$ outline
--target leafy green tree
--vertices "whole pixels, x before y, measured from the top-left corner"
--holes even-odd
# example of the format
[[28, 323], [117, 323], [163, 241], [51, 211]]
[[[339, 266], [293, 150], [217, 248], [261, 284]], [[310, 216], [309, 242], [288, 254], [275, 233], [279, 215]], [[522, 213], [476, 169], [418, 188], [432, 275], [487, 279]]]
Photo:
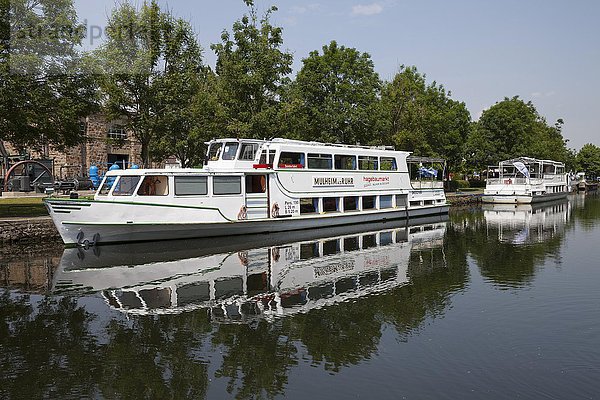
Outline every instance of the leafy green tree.
[[151, 144], [157, 138], [191, 132], [192, 124], [185, 120], [189, 117], [186, 110], [179, 111], [182, 105], [186, 105], [195, 97], [198, 84], [196, 75], [202, 72], [201, 49], [188, 22], [176, 18], [160, 9], [155, 0], [150, 3], [146, 3], [138, 10], [128, 3], [124, 3], [114, 10], [109, 20], [107, 28], [107, 41], [96, 53], [99, 64], [103, 66], [101, 86], [105, 96], [105, 105], [108, 115], [113, 118], [126, 118], [126, 127], [130, 130], [141, 145], [142, 161], [145, 166], [149, 165]]
[[400, 149], [411, 151], [417, 155], [426, 156], [437, 156], [446, 159], [448, 163], [448, 172], [456, 170], [463, 158], [463, 147], [468, 135], [470, 127], [470, 115], [464, 103], [451, 99], [451, 93], [446, 91], [444, 87], [434, 82], [427, 84], [425, 75], [418, 72], [417, 68], [401, 66], [399, 71], [391, 82], [386, 83], [382, 92], [382, 106], [387, 125], [386, 130], [386, 137]]
[[512, 98], [506, 98], [484, 111], [480, 119], [474, 125], [472, 132], [467, 141], [466, 149], [467, 159], [473, 164], [481, 168], [495, 164], [500, 161], [522, 156], [556, 160], [565, 162], [572, 158], [566, 145], [567, 141], [562, 137], [562, 127], [563, 121], [559, 119], [554, 127], [549, 126], [544, 118], [539, 115], [532, 102], [524, 102], [516, 96]]
[[97, 108], [96, 84], [77, 48], [81, 43], [85, 33], [83, 27], [78, 21], [72, 0], [0, 0], [0, 140], [5, 140], [20, 148], [28, 147], [40, 151], [48, 144], [60, 147], [78, 144], [83, 138], [80, 128], [80, 120]]
[[347, 48], [332, 41], [329, 45], [323, 46], [321, 55], [318, 51], [313, 51], [303, 61], [303, 65], [291, 90], [291, 100], [295, 101], [300, 112], [299, 118], [306, 130], [303, 134], [304, 139], [327, 142], [375, 144], [381, 142], [380, 132], [376, 132], [378, 97], [381, 85], [379, 77], [374, 70], [374, 66], [369, 54], [360, 52], [353, 48]]
[[244, 0], [249, 8], [249, 15], [245, 15], [233, 24], [232, 34], [225, 30], [221, 35], [222, 42], [211, 46], [217, 57], [216, 69], [219, 85], [219, 98], [226, 111], [226, 129], [232, 136], [258, 138], [270, 137], [278, 134], [277, 124], [273, 123], [277, 115], [282, 87], [290, 81], [287, 77], [291, 72], [292, 54], [279, 49], [283, 45], [282, 28], [271, 25], [269, 16], [278, 9], [272, 6], [260, 19], [252, 0]]
[[585, 172], [586, 176], [596, 177], [600, 177], [600, 147], [590, 143], [583, 146], [578, 153], [576, 158], [578, 167], [580, 171]]

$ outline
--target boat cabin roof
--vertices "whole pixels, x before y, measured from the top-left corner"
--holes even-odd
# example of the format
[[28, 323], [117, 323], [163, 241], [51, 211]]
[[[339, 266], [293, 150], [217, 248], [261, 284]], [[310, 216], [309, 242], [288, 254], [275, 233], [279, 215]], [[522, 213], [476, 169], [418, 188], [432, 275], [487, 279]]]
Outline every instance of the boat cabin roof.
[[501, 161], [500, 164], [512, 164], [516, 162], [521, 162], [524, 164], [540, 164], [560, 166], [564, 166], [564, 163], [552, 160], [538, 159], [530, 157], [520, 157], [512, 159]]

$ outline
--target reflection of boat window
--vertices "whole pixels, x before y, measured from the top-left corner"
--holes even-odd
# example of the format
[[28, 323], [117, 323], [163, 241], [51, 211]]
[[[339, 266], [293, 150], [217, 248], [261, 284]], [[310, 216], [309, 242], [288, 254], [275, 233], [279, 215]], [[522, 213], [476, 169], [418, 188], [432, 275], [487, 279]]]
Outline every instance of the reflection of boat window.
[[117, 295], [118, 298], [120, 302], [123, 306], [125, 308], [142, 308], [142, 302], [137, 296], [135, 292], [130, 292], [124, 291]]
[[385, 282], [390, 280], [394, 280], [397, 276], [397, 268], [394, 267], [381, 270], [380, 274], [380, 278], [382, 282]]
[[346, 237], [348, 238], [344, 238], [344, 250], [347, 251], [354, 251], [359, 250], [359, 238], [357, 237]]
[[380, 234], [380, 246], [385, 246], [393, 243], [393, 239], [392, 232], [383, 232], [381, 233]]
[[355, 278], [353, 277], [349, 277], [338, 280], [335, 284], [336, 288], [336, 293], [339, 294], [341, 293], [354, 291], [356, 284]]
[[334, 287], [333, 283], [327, 283], [325, 284], [309, 288], [308, 291], [310, 299], [314, 301], [315, 300], [327, 298], [334, 296]]
[[305, 289], [298, 289], [298, 292], [293, 292], [289, 294], [281, 294], [281, 303], [282, 307], [286, 308], [303, 305], [307, 303], [307, 293]]
[[378, 271], [374, 271], [367, 273], [359, 277], [359, 284], [364, 287], [367, 286], [376, 285], [379, 280], [379, 275]]
[[260, 293], [264, 293], [268, 291], [267, 278], [265, 271], [262, 273], [249, 275], [247, 278], [247, 289], [248, 295], [253, 296]]
[[302, 243], [300, 246], [300, 259], [306, 260], [307, 259], [314, 258], [319, 256], [319, 247], [317, 242], [313, 242], [315, 243]]
[[237, 320], [241, 319], [242, 315], [241, 316], [240, 311], [237, 304], [233, 303], [235, 304], [227, 304], [226, 309], [227, 317], [233, 320]]
[[411, 234], [416, 233], [422, 230], [421, 229], [420, 227], [412, 227], [411, 226], [410, 231]]
[[111, 306], [117, 309], [121, 308], [121, 307], [117, 300], [110, 291], [104, 291], [103, 294], [104, 296], [107, 300], [110, 306]]
[[328, 240], [330, 241], [325, 241], [323, 244], [323, 256], [331, 255], [339, 253], [340, 251], [339, 241], [337, 240]]
[[176, 291], [177, 295], [177, 299], [178, 305], [183, 306], [183, 305], [199, 303], [210, 300], [210, 286], [208, 282], [197, 282], [195, 283], [179, 287], [178, 287]]
[[261, 309], [259, 308], [257, 303], [253, 302], [246, 302], [241, 305], [241, 310], [243, 315], [261, 315], [262, 313]]
[[215, 281], [215, 297], [219, 299], [229, 297], [234, 295], [243, 294], [243, 281], [241, 277], [234, 277], [226, 279]]
[[140, 290], [139, 294], [146, 304], [149, 309], [166, 308], [171, 306], [171, 292], [170, 288], [165, 288], [161, 289], [157, 288], [149, 289]]
[[364, 235], [363, 238], [363, 244], [362, 248], [365, 249], [366, 249], [373, 247], [377, 247], [376, 236], [375, 234], [371, 234], [369, 235]]

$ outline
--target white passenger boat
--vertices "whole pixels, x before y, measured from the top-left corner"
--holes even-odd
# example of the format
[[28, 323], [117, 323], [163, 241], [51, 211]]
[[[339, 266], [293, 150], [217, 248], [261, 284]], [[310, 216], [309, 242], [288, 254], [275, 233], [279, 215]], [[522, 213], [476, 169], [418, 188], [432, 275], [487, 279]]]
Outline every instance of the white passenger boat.
[[239, 139], [221, 139], [208, 142], [207, 161], [202, 169], [136, 169], [108, 171], [93, 200], [48, 199], [44, 201], [65, 244], [89, 244], [223, 236], [307, 229], [447, 213], [448, 207], [443, 189], [443, 165], [424, 166], [425, 159], [412, 159], [418, 166], [412, 183], [407, 161], [411, 161], [408, 152], [396, 151], [381, 147], [338, 145], [277, 139], [267, 141]]
[[290, 315], [382, 292], [410, 283], [410, 266], [437, 265], [444, 267], [443, 246], [447, 214], [404, 221], [355, 225], [263, 235], [252, 235], [224, 238], [116, 245], [65, 249], [54, 277], [52, 292], [61, 295], [79, 295], [89, 293], [100, 293], [110, 307], [129, 314], [169, 314], [206, 308], [214, 320], [227, 322]]
[[498, 166], [489, 167], [486, 186], [482, 200], [487, 203], [504, 203], [509, 204], [522, 203], [527, 204], [564, 198], [568, 195], [569, 187], [564, 163], [548, 160], [542, 160], [524, 157], [500, 162]]

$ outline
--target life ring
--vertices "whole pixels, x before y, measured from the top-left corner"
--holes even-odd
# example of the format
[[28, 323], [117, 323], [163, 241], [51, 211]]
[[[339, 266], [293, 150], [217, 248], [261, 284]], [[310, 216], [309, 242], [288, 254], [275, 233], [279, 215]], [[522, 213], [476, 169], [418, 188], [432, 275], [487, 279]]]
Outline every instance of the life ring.
[[280, 207], [279, 209], [278, 203], [274, 203], [272, 207], [272, 217], [275, 218], [279, 217], [279, 213]]
[[247, 218], [247, 208], [246, 206], [242, 206], [237, 216], [238, 220], [246, 220]]

